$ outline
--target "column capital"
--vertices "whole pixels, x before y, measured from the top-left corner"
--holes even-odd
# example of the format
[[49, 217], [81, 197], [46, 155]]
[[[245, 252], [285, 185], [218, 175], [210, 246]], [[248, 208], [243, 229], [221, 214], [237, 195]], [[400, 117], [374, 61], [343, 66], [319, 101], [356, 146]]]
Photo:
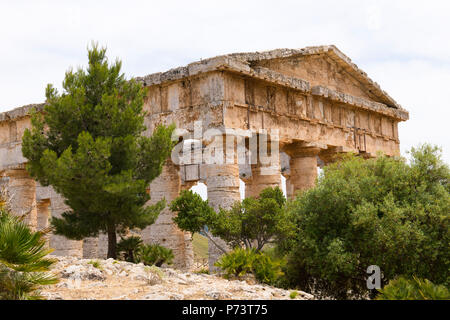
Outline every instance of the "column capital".
[[319, 157], [323, 162], [324, 165], [327, 165], [336, 161], [340, 154], [346, 153], [345, 152], [343, 148], [344, 147], [331, 147], [329, 148], [321, 151], [319, 155]]
[[283, 146], [282, 150], [292, 158], [317, 156], [321, 151], [327, 148], [326, 145], [318, 144], [318, 143], [296, 142], [292, 142], [294, 143], [286, 144]]

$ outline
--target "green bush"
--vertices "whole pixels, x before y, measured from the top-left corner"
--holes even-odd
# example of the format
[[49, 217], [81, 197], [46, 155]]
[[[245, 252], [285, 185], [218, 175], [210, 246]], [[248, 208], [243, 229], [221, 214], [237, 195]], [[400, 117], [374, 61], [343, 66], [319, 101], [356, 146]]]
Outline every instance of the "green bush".
[[92, 260], [87, 263], [90, 264], [95, 268], [100, 269], [98, 270], [103, 270], [103, 268], [101, 262], [97, 260]]
[[214, 264], [222, 269], [226, 278], [235, 277], [241, 277], [247, 274], [253, 274], [258, 281], [262, 283], [271, 284], [275, 283], [278, 278], [282, 275], [281, 268], [281, 261], [274, 260], [264, 253], [258, 252], [254, 249], [243, 249], [239, 247], [224, 255]]
[[252, 273], [252, 268], [256, 253], [254, 250], [248, 250], [240, 248], [237, 248], [232, 251], [222, 256], [215, 264], [223, 270], [226, 278], [234, 276], [238, 277], [243, 276], [247, 274]]
[[411, 279], [407, 279], [403, 277], [399, 277], [399, 278], [392, 280], [382, 289], [378, 290], [380, 294], [375, 298], [378, 300], [450, 300], [450, 294], [448, 288], [442, 285], [436, 285], [426, 279], [419, 279], [415, 277]]
[[268, 187], [261, 191], [258, 198], [247, 197], [242, 201], [236, 201], [230, 210], [220, 209], [211, 221], [210, 228], [213, 235], [222, 239], [231, 247], [238, 247], [253, 248], [260, 252], [265, 245], [273, 242], [282, 240], [286, 237], [294, 234], [294, 227], [291, 217], [288, 212], [284, 209], [286, 201], [282, 191], [279, 187], [272, 188]]
[[136, 251], [137, 252], [141, 246], [143, 242], [141, 238], [138, 236], [131, 236], [127, 238], [121, 238], [121, 240], [117, 245], [117, 253], [121, 254], [125, 260], [126, 261], [131, 262], [135, 262]]
[[252, 270], [257, 280], [262, 283], [271, 284], [276, 284], [277, 280], [284, 274], [281, 270], [281, 264], [282, 264], [280, 260], [274, 260], [267, 255], [262, 253], [257, 253], [255, 258], [253, 262]]
[[173, 263], [172, 262], [174, 257], [172, 250], [164, 247], [157, 244], [148, 244], [140, 246], [137, 252], [136, 262], [141, 262], [148, 266], [154, 265], [159, 267], [164, 263], [169, 265]]
[[[258, 198], [246, 198], [242, 202], [238, 201], [228, 210], [219, 209], [217, 213], [209, 206], [208, 201], [203, 200], [200, 196], [189, 190], [182, 191], [180, 195], [171, 203], [170, 208], [177, 215], [173, 220], [181, 230], [196, 233], [202, 233], [220, 250], [226, 254], [226, 249], [217, 243], [210, 237], [209, 231], [213, 236], [219, 237], [223, 240], [231, 247], [239, 247], [254, 248], [259, 252], [267, 243], [283, 240], [294, 233], [295, 229], [290, 215], [284, 208], [286, 200], [280, 188], [269, 188], [263, 189]], [[205, 226], [207, 226], [209, 232], [204, 233]]]
[[43, 299], [39, 292], [40, 286], [54, 284], [58, 282], [57, 278], [53, 275], [48, 273], [50, 266], [54, 264], [55, 260], [45, 258], [52, 250], [46, 248], [45, 232], [34, 232], [29, 227], [22, 219], [12, 215], [3, 208], [0, 208], [0, 300], [38, 300]]
[[428, 279], [437, 284], [449, 285], [450, 252], [447, 247], [450, 242], [450, 168], [440, 159], [439, 148], [424, 145], [411, 151], [412, 156], [409, 163], [403, 159], [381, 156], [375, 159], [365, 160], [361, 157], [349, 156], [324, 168], [316, 187], [301, 194], [288, 207], [295, 218], [298, 231], [285, 248], [289, 254], [285, 272], [291, 286], [296, 286], [320, 295], [342, 299], [361, 297], [376, 293], [376, 291], [369, 292], [366, 285], [367, 274], [366, 270], [371, 265], [379, 266], [383, 274], [382, 285], [401, 275], [408, 277], [415, 276]]

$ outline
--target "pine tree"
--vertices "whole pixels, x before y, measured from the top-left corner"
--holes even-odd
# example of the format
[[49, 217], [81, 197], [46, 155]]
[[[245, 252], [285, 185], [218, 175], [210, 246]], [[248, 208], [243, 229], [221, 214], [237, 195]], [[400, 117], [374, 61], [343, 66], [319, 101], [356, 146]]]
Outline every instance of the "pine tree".
[[79, 240], [105, 232], [108, 236], [108, 258], [116, 258], [116, 233], [123, 235], [127, 230], [137, 228], [141, 229], [153, 223], [166, 204], [163, 200], [151, 206], [144, 206], [150, 198], [146, 190], [149, 183], [161, 173], [163, 163], [169, 156], [174, 144], [170, 139], [175, 126], [157, 126], [150, 138], [143, 135], [145, 131], [143, 105], [146, 92], [142, 85], [132, 80], [126, 80], [121, 70], [121, 61], [117, 60], [110, 64], [106, 58], [106, 48], [99, 48], [95, 43], [88, 51], [89, 64], [86, 69], [70, 70], [66, 72], [61, 95], [52, 85], [47, 85], [46, 94], [47, 100], [43, 112], [32, 112], [32, 128], [24, 132], [22, 148], [23, 154], [28, 160], [27, 171], [44, 186], [50, 185], [65, 198], [70, 210], [62, 214], [61, 218], [53, 218], [52, 223], [56, 234], [63, 235], [70, 239]]

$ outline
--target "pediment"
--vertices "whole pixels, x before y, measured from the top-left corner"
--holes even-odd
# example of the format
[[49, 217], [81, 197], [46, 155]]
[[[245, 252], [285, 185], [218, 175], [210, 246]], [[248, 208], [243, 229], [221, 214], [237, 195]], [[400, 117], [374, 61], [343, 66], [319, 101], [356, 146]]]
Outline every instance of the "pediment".
[[326, 55], [322, 54], [321, 55], [295, 56], [279, 59], [266, 60], [258, 62], [255, 66], [261, 66], [288, 76], [293, 77], [300, 78], [309, 82], [311, 87], [320, 86], [324, 86], [336, 91], [371, 100], [383, 103], [383, 101], [371, 93], [369, 89], [363, 86], [363, 84], [356, 79], [341, 66]]
[[393, 108], [402, 109], [402, 107], [386, 92], [362, 70], [348, 57], [333, 45], [328, 46], [322, 46], [308, 47], [301, 49], [277, 49], [268, 51], [249, 53], [237, 53], [229, 55], [240, 60], [244, 60], [252, 67], [260, 66], [279, 72], [288, 76], [303, 79], [311, 83], [311, 86], [325, 86], [333, 90], [381, 103]]

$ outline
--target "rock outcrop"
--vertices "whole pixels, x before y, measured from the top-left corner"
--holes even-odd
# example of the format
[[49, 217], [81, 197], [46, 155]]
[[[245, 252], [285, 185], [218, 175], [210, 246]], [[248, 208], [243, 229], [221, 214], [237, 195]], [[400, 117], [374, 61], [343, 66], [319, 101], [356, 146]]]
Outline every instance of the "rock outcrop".
[[[248, 299], [252, 300], [269, 299], [290, 299], [290, 291], [259, 284], [250, 278], [245, 280], [227, 280], [219, 276], [200, 273], [191, 273], [169, 268], [150, 267], [112, 259], [102, 260], [94, 260], [55, 256], [58, 262], [52, 267], [52, 272], [60, 276], [60, 283], [43, 288], [42, 293], [47, 299], [106, 300], [177, 300], [192, 299], [209, 300]], [[314, 299], [312, 295], [299, 290], [295, 299], [304, 300]]]

